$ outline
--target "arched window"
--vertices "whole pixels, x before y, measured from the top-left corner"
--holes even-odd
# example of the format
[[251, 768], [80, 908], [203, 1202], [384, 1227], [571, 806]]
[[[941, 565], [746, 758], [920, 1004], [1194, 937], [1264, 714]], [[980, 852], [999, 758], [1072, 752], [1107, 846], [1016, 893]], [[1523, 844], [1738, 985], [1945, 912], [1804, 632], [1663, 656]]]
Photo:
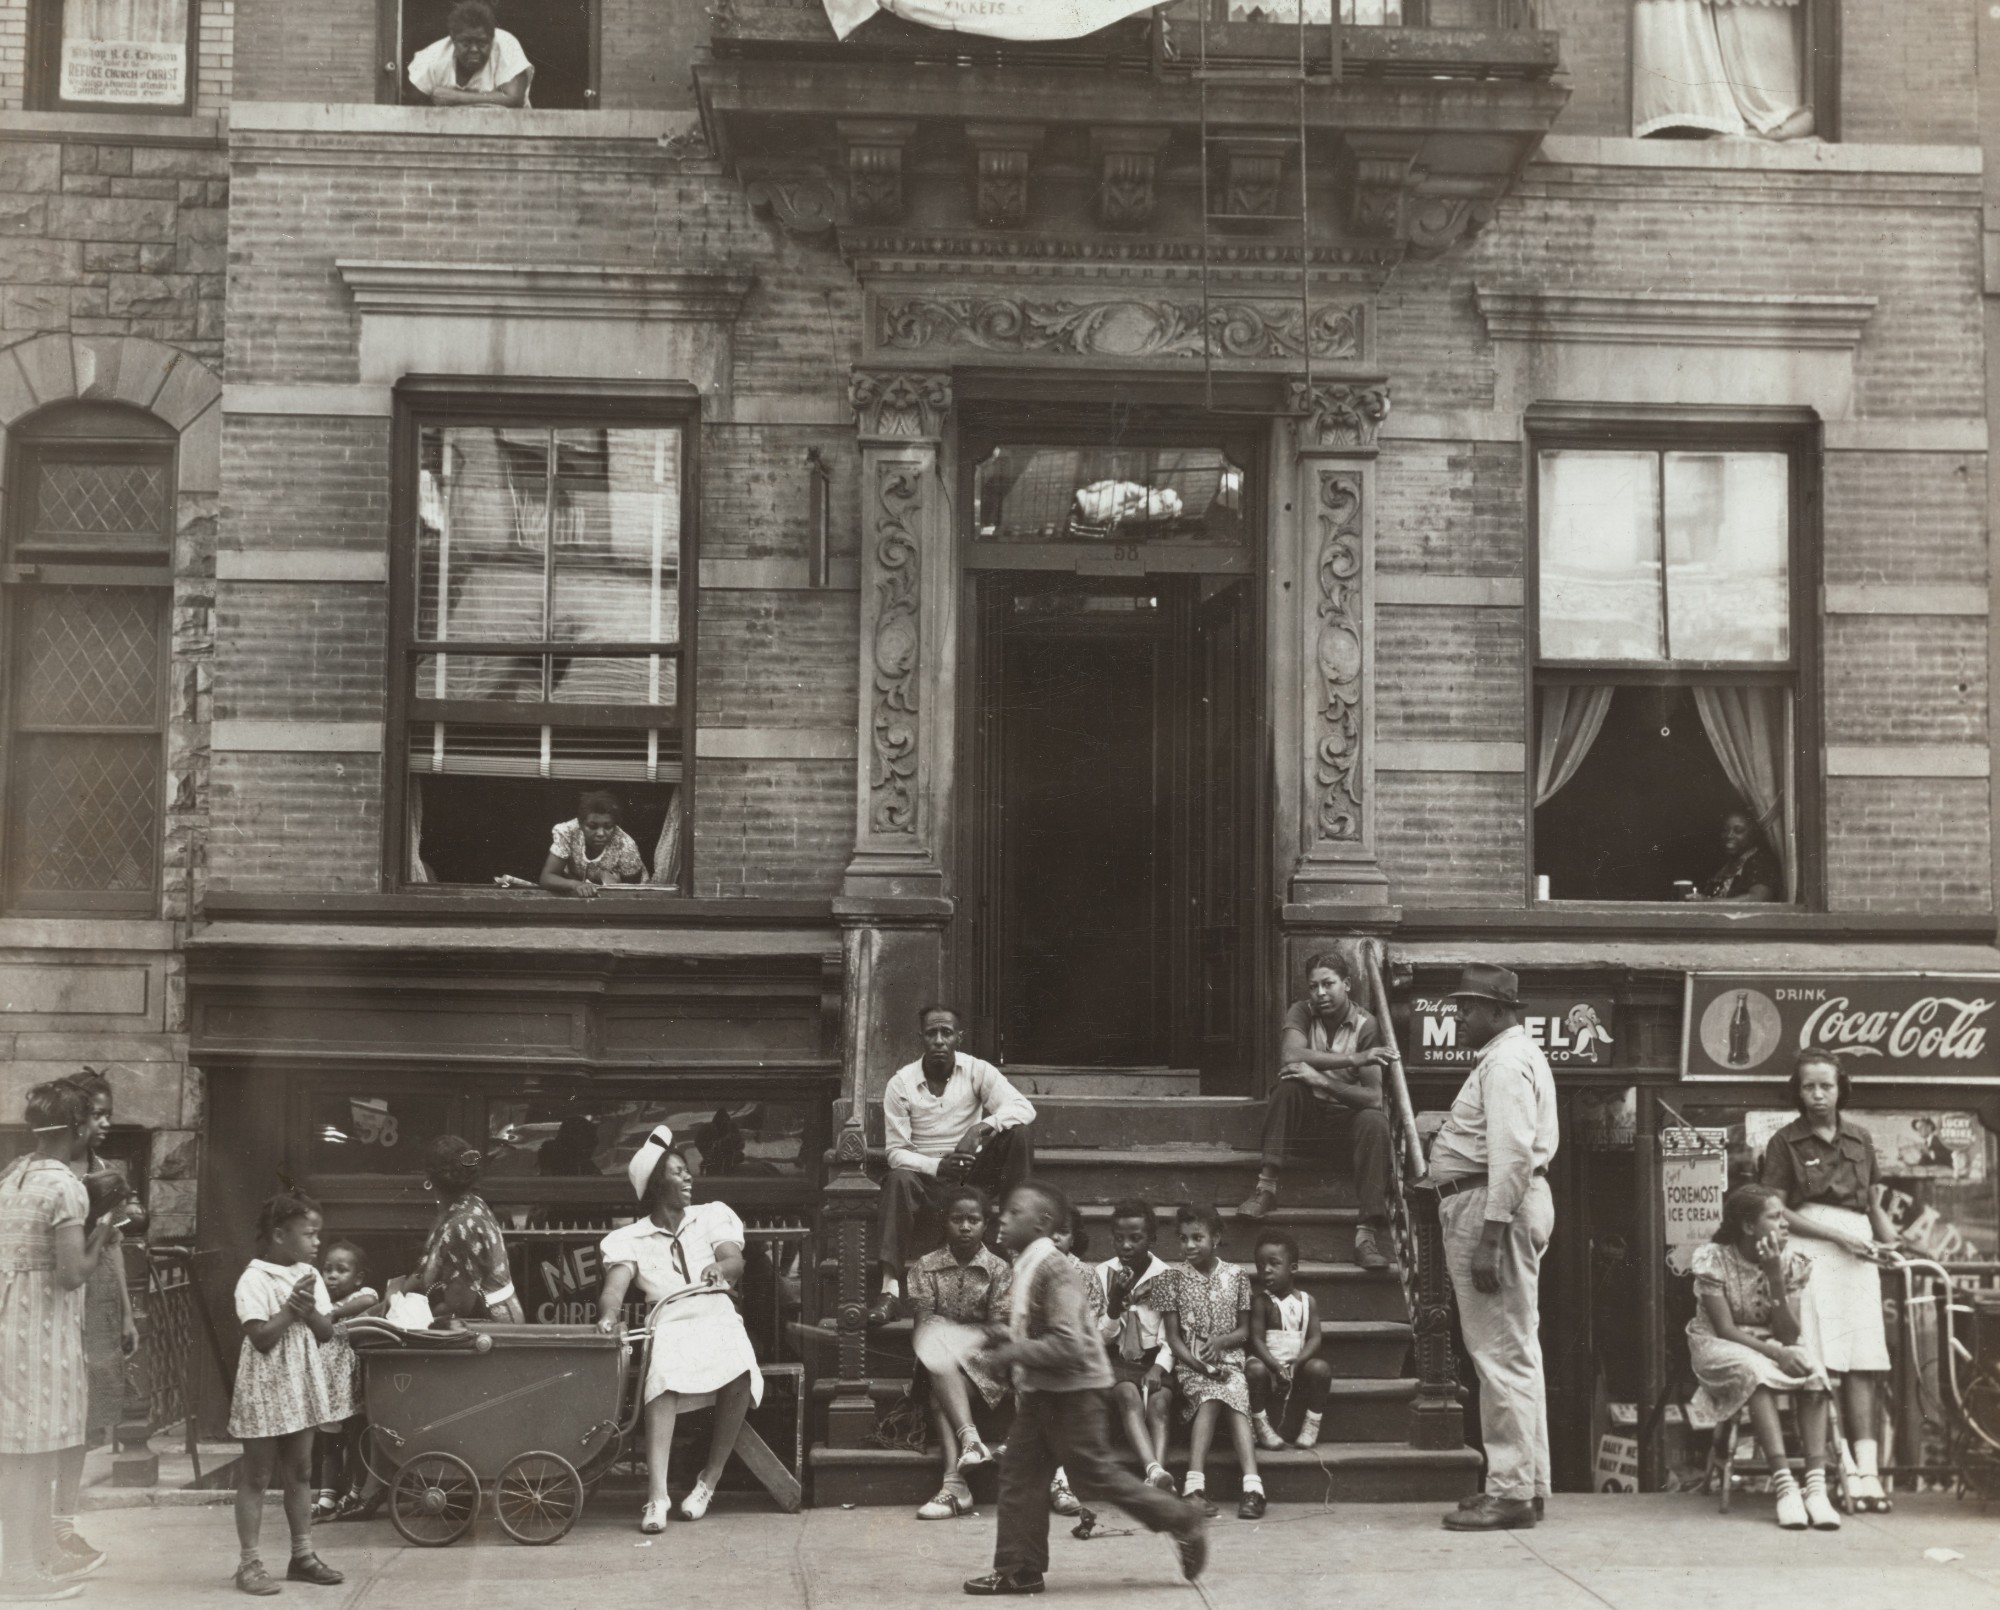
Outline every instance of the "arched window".
[[0, 751], [0, 783], [5, 789], [5, 897], [11, 910], [157, 913], [158, 903], [175, 490], [176, 433], [152, 417], [124, 407], [85, 404], [46, 411], [16, 426], [8, 484], [3, 579], [6, 632], [4, 751]]

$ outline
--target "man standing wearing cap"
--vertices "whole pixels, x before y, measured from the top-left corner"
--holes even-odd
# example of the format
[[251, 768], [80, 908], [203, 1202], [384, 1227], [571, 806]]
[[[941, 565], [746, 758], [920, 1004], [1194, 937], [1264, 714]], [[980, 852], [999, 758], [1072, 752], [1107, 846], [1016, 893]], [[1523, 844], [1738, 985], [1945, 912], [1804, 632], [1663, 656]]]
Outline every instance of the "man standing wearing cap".
[[1503, 967], [1477, 963], [1466, 968], [1452, 998], [1458, 1002], [1460, 1042], [1481, 1051], [1431, 1149], [1429, 1177], [1438, 1189], [1446, 1260], [1458, 1303], [1462, 1333], [1480, 1382], [1480, 1414], [1487, 1466], [1484, 1490], [1444, 1517], [1446, 1529], [1472, 1531], [1530, 1528], [1538, 1521], [1551, 1484], [1545, 1387], [1538, 1323], [1538, 1269], [1553, 1228], [1553, 1203], [1545, 1173], [1559, 1143], [1555, 1087], [1549, 1064], [1521, 1024], [1517, 977]]

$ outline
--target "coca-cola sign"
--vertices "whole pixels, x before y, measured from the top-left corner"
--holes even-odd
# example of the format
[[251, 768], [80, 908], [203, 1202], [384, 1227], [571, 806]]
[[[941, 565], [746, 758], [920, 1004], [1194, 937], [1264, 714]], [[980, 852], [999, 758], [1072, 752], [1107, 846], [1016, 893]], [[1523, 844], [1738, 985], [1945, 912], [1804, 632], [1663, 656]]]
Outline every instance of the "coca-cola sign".
[[2000, 976], [1982, 975], [1886, 974], [1687, 974], [1682, 1070], [1690, 1078], [1788, 1077], [1800, 1049], [1832, 1052], [1857, 1079], [1973, 1083], [2000, 1082], [2000, 1058], [1992, 1041], [2000, 1023]]

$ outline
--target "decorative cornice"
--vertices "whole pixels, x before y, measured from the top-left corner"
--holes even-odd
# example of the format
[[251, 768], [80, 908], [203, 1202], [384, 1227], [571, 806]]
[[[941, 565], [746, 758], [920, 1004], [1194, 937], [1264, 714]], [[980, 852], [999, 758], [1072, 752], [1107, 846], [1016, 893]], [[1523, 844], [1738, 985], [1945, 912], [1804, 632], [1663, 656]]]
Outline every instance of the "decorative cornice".
[[838, 201], [832, 182], [823, 174], [805, 173], [801, 174], [769, 174], [750, 179], [745, 186], [746, 199], [755, 210], [768, 211], [787, 232], [806, 239], [821, 236], [832, 230], [838, 222]]
[[[908, 231], [845, 227], [840, 230], [840, 250], [862, 277], [975, 275], [985, 278], [1155, 279], [1200, 282], [1203, 259], [1200, 241], [1157, 238], [993, 235], [965, 233], [920, 234]], [[1213, 278], [1234, 289], [1257, 283], [1290, 286], [1296, 299], [1300, 262], [1298, 247], [1272, 241], [1211, 241], [1207, 260]], [[1346, 247], [1313, 249], [1306, 262], [1308, 278], [1314, 289], [1379, 288], [1404, 254], [1400, 245], [1370, 242]]]
[[949, 374], [938, 372], [910, 372], [855, 369], [850, 376], [849, 400], [856, 414], [857, 432], [862, 439], [914, 441], [939, 439], [953, 401]]
[[1302, 431], [1321, 448], [1375, 448], [1380, 426], [1392, 410], [1387, 380], [1347, 382], [1316, 382], [1310, 386], [1303, 380], [1292, 380], [1289, 386], [1290, 411], [1302, 417]]
[[529, 265], [362, 261], [338, 259], [335, 266], [363, 314], [514, 316], [573, 319], [642, 319], [733, 323], [754, 281], [753, 275], [725, 268], [542, 267]]
[[1493, 340], [1695, 346], [1749, 346], [1806, 349], [1853, 349], [1878, 304], [1873, 296], [1840, 296], [1803, 293], [1741, 293], [1585, 291], [1515, 291], [1475, 285], [1475, 301]]
[[1199, 361], [1206, 356], [1238, 366], [1296, 361], [1309, 352], [1315, 361], [1359, 360], [1364, 348], [1365, 310], [1357, 304], [1317, 303], [1307, 312], [1296, 300], [1217, 297], [1208, 300], [1140, 295], [1031, 298], [1002, 295], [881, 295], [875, 298], [868, 335], [871, 348], [885, 352], [970, 352], [1046, 358]]

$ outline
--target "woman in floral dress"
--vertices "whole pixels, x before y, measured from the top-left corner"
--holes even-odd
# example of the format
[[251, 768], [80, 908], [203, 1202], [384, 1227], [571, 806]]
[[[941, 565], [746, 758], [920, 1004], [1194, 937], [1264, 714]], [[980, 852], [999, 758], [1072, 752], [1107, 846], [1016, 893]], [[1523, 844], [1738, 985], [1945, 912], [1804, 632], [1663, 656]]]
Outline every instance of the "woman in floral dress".
[[497, 1218], [475, 1189], [484, 1168], [484, 1156], [460, 1137], [449, 1135], [434, 1138], [427, 1151], [426, 1184], [442, 1201], [429, 1233], [413, 1289], [429, 1293], [437, 1313], [463, 1319], [483, 1319], [516, 1324], [524, 1323], [524, 1311], [516, 1295], [501, 1228]]
[[1181, 1495], [1210, 1514], [1216, 1513], [1205, 1492], [1205, 1461], [1218, 1418], [1226, 1419], [1243, 1478], [1238, 1518], [1257, 1519], [1264, 1513], [1266, 1498], [1256, 1463], [1245, 1355], [1252, 1288], [1246, 1271], [1219, 1258], [1223, 1225], [1218, 1209], [1190, 1206], [1181, 1207], [1176, 1217], [1185, 1260], [1174, 1272], [1171, 1307], [1163, 1309], [1168, 1344], [1177, 1363], [1176, 1378], [1184, 1418], [1191, 1421], [1188, 1470]]
[[108, 1218], [87, 1230], [88, 1194], [68, 1165], [85, 1144], [91, 1101], [78, 1086], [59, 1081], [35, 1086], [28, 1094], [26, 1117], [37, 1149], [0, 1172], [0, 1532], [5, 1538], [4, 1568], [0, 1570], [0, 1602], [30, 1602], [71, 1597], [79, 1590], [69, 1579], [90, 1568], [53, 1547], [52, 1497], [60, 1454], [85, 1440], [89, 1379], [83, 1345], [84, 1287], [114, 1229]]

